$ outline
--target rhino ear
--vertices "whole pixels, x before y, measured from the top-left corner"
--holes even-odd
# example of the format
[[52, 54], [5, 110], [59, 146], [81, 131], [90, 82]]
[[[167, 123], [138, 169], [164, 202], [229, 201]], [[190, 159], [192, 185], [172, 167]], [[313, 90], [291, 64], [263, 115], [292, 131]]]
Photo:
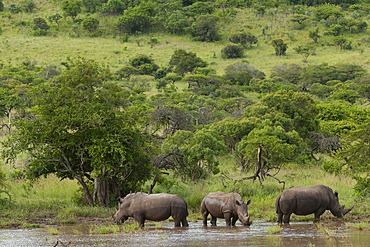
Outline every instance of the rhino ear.
[[247, 205], [249, 205], [251, 202], [251, 200], [249, 199], [246, 204]]
[[240, 206], [241, 204], [237, 199], [236, 201], [236, 205]]
[[337, 198], [338, 196], [338, 192], [336, 190], [334, 193]]

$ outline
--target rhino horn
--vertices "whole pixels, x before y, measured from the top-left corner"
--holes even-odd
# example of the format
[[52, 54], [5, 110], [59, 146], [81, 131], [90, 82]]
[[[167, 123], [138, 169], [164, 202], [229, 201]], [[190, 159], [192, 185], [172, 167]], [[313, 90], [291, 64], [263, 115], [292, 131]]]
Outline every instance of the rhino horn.
[[251, 225], [250, 218], [249, 214], [248, 216], [246, 216], [244, 225], [248, 226]]
[[354, 206], [350, 207], [352, 208], [344, 209], [344, 205], [343, 207], [343, 213], [342, 211], [343, 217], [345, 215], [352, 210]]

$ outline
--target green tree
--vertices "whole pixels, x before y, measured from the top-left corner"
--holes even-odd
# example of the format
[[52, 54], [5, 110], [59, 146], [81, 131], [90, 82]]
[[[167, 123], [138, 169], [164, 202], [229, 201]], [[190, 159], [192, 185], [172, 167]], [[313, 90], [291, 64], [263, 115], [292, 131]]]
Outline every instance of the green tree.
[[109, 71], [92, 61], [81, 59], [71, 62], [71, 67], [58, 77], [53, 83], [41, 84], [33, 89], [31, 94], [32, 108], [27, 111], [28, 117], [19, 119], [15, 123], [17, 130], [13, 132], [3, 144], [3, 156], [9, 159], [15, 159], [19, 153], [28, 153], [28, 160], [26, 170], [28, 177], [35, 178], [49, 174], [55, 174], [60, 178], [76, 179], [82, 187], [89, 205], [93, 204], [93, 192], [89, 190], [88, 183], [95, 183], [97, 190], [97, 196], [100, 206], [107, 206], [109, 202], [109, 188], [119, 190], [145, 181], [151, 174], [151, 168], [147, 153], [150, 149], [145, 136], [138, 128], [137, 123], [139, 123], [136, 110], [130, 110], [125, 103], [125, 94], [118, 86], [106, 82], [110, 77]]
[[181, 11], [175, 10], [177, 11], [172, 12], [168, 18], [166, 20], [164, 24], [165, 28], [171, 33], [173, 33], [180, 34], [184, 32], [186, 28], [190, 25], [185, 14], [184, 15]]
[[307, 94], [284, 90], [281, 90], [275, 93], [266, 95], [262, 100], [262, 104], [267, 106], [269, 109], [284, 113], [294, 122], [294, 130], [298, 132], [300, 136], [304, 138], [308, 137], [310, 132], [318, 130], [318, 122], [316, 118], [318, 113], [318, 109], [314, 100]]
[[4, 7], [3, 0], [0, 0], [0, 12], [4, 11]]
[[82, 2], [78, 0], [63, 0], [61, 4], [61, 7], [64, 12], [65, 12], [65, 16], [70, 16], [74, 22], [78, 14], [79, 14], [82, 12], [81, 5], [82, 7]]
[[325, 4], [319, 6], [314, 9], [314, 18], [318, 21], [322, 20], [326, 20], [330, 18], [339, 18], [343, 17], [343, 13], [340, 10], [339, 6], [329, 4]]
[[49, 26], [44, 18], [43, 18], [38, 17], [33, 19], [33, 25], [34, 35], [39, 36], [43, 36], [47, 34], [47, 29], [48, 31], [50, 27]]
[[62, 17], [59, 13], [55, 13], [57, 14], [54, 14], [48, 17], [48, 18], [51, 23], [54, 22], [57, 24], [59, 30], [59, 20], [63, 18]]
[[213, 15], [200, 15], [192, 25], [189, 29], [191, 34], [194, 38], [195, 40], [204, 41], [210, 42], [220, 40], [219, 29], [218, 24], [217, 26], [218, 21], [218, 17], [217, 17]]
[[98, 8], [102, 6], [102, 1], [100, 0], [82, 0], [83, 7], [84, 6], [87, 10], [87, 12], [92, 13], [94, 13]]
[[261, 153], [262, 163], [260, 169], [266, 172], [273, 169], [280, 169], [284, 163], [288, 163], [292, 160], [298, 157], [304, 148], [304, 143], [296, 131], [287, 131], [280, 126], [265, 125], [258, 128], [254, 128], [248, 135], [243, 137], [241, 141], [236, 146], [237, 151], [242, 154], [244, 159], [253, 164], [257, 164], [258, 153], [258, 146], [262, 147], [262, 155]]
[[333, 38], [334, 44], [339, 46], [341, 50], [345, 49], [346, 50], [351, 50], [352, 48], [352, 42], [347, 39], [346, 37], [342, 36], [338, 36], [338, 37]]
[[306, 45], [302, 45], [293, 48], [296, 52], [304, 57], [304, 61], [306, 62], [309, 56], [315, 54], [316, 46], [311, 44], [304, 44]]
[[286, 49], [287, 51], [288, 45], [281, 39], [275, 39], [273, 40], [272, 41], [272, 46], [273, 46], [275, 50], [275, 54], [278, 56], [285, 55], [286, 53]]
[[142, 2], [138, 5], [134, 7], [131, 7], [124, 11], [123, 15], [118, 21], [117, 25], [118, 29], [122, 32], [132, 33], [148, 31], [153, 23], [155, 14], [156, 4], [150, 1], [146, 2]]
[[370, 194], [370, 164], [369, 160], [370, 154], [370, 121], [368, 118], [362, 125], [347, 134], [344, 138], [342, 143], [342, 147], [337, 153], [335, 157], [343, 161], [346, 166], [348, 166], [347, 170], [352, 174], [357, 183], [354, 188], [357, 194], [365, 197]]
[[308, 18], [309, 20], [309, 16], [301, 14], [293, 14], [295, 15], [290, 16], [288, 20], [293, 23], [295, 28], [298, 29], [303, 29], [305, 26], [305, 22]]
[[244, 55], [244, 49], [242, 46], [238, 45], [235, 45], [229, 44], [221, 50], [221, 54], [222, 58], [232, 59], [233, 58], [242, 58]]
[[158, 70], [159, 67], [156, 63], [155, 65], [154, 59], [146, 55], [142, 54], [141, 54], [129, 60], [129, 65], [137, 69], [138, 74], [150, 75], [154, 75], [157, 70]]
[[189, 131], [179, 130], [171, 137], [165, 140], [162, 146], [164, 151], [171, 152], [177, 151], [176, 159], [172, 163], [175, 165], [174, 170], [178, 172], [184, 179], [189, 178], [193, 181], [204, 178], [211, 172], [215, 174], [219, 173], [218, 162], [216, 157], [225, 154], [226, 147], [219, 137], [216, 132], [202, 129], [194, 133]]
[[315, 28], [314, 30], [310, 30], [309, 33], [309, 37], [315, 42], [313, 43], [317, 43], [318, 39], [322, 36], [319, 35], [319, 27]]
[[183, 76], [184, 74], [189, 72], [192, 73], [196, 68], [207, 67], [207, 63], [200, 58], [196, 56], [196, 54], [192, 52], [188, 52], [182, 49], [177, 49], [171, 56], [169, 64], [174, 67], [174, 72], [178, 74]]
[[23, 9], [27, 12], [32, 12], [36, 7], [36, 5], [33, 0], [23, 0], [21, 4]]
[[119, 14], [123, 14], [124, 12], [127, 8], [128, 7], [125, 1], [119, 0], [108, 0], [104, 5], [103, 3], [102, 12], [107, 13], [118, 15]]
[[235, 33], [230, 36], [229, 41], [233, 43], [242, 45], [243, 47], [247, 48], [252, 46], [252, 44], [257, 44], [258, 40], [256, 36], [250, 33], [246, 32], [241, 32], [239, 33]]
[[232, 84], [244, 85], [248, 85], [252, 78], [253, 79], [263, 79], [265, 78], [265, 74], [261, 71], [258, 70], [252, 66], [246, 63], [239, 63], [241, 62], [227, 66], [225, 69], [225, 73], [223, 77], [224, 79], [229, 81]]
[[90, 16], [83, 20], [82, 25], [83, 29], [87, 30], [91, 35], [96, 35], [97, 32], [99, 27], [99, 20], [95, 18]]

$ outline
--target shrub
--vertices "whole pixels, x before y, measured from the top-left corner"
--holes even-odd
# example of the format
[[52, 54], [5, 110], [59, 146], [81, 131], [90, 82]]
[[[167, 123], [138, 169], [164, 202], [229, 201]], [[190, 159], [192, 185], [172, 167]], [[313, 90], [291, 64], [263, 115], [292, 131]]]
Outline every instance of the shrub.
[[334, 44], [339, 46], [342, 51], [342, 49], [347, 50], [351, 50], [352, 48], [352, 42], [348, 40], [348, 39], [343, 36], [337, 36], [339, 37], [334, 37], [333, 42], [334, 40]]
[[99, 20], [93, 17], [87, 17], [84, 21], [83, 19], [82, 25], [83, 29], [87, 30], [92, 35], [96, 34], [98, 30], [99, 26]]
[[221, 50], [221, 54], [222, 58], [232, 59], [233, 58], [242, 58], [244, 55], [244, 49], [242, 46], [238, 45], [234, 45], [228, 44], [226, 47]]
[[33, 0], [25, 0], [24, 2], [23, 0], [22, 7], [23, 8], [25, 12], [32, 12], [36, 7], [36, 5]]
[[272, 44], [275, 49], [275, 54], [278, 55], [286, 55], [286, 51], [288, 47], [287, 44], [286, 45], [282, 39], [274, 39], [273, 41], [272, 39]]
[[219, 18], [215, 16], [211, 15], [202, 15], [197, 18], [197, 19], [189, 29], [191, 34], [194, 38], [196, 40], [202, 41], [206, 41], [210, 42], [220, 40], [219, 29], [218, 24], [217, 26], [218, 20]]
[[343, 17], [343, 13], [340, 10], [338, 6], [333, 5], [329, 4], [324, 4], [326, 5], [321, 5], [315, 8], [314, 13], [314, 18], [318, 21], [323, 20], [327, 20], [332, 17], [334, 18], [338, 18]]
[[271, 75], [271, 77], [278, 77], [282, 78], [287, 82], [291, 84], [298, 84], [300, 80], [300, 76], [303, 70], [303, 69], [300, 65], [294, 64], [285, 64], [273, 68]]
[[230, 36], [229, 41], [233, 43], [242, 45], [244, 47], [249, 47], [253, 45], [251, 44], [256, 44], [258, 41], [257, 37], [254, 35], [250, 33], [242, 32], [238, 33], [235, 33]]
[[48, 33], [47, 32], [49, 29], [50, 28], [45, 19], [41, 18], [38, 17], [33, 20], [33, 30], [34, 30], [33, 34], [36, 36], [44, 36]]
[[187, 17], [182, 12], [177, 10], [172, 13], [171, 14], [166, 20], [164, 24], [165, 28], [171, 33], [175, 33], [179, 34], [184, 32], [187, 27], [189, 27], [189, 23]]
[[151, 75], [155, 73], [158, 69], [159, 67], [156, 63], [155, 65], [154, 59], [146, 55], [139, 55], [135, 57], [131, 59], [130, 58], [129, 64], [138, 70], [139, 74]]
[[106, 13], [115, 14], [122, 14], [127, 7], [124, 1], [120, 0], [108, 0], [107, 3], [104, 4], [102, 8], [102, 12]]
[[223, 76], [225, 80], [229, 80], [232, 84], [247, 85], [248, 85], [251, 79], [263, 79], [265, 78], [265, 74], [261, 71], [258, 70], [252, 66], [248, 64], [242, 63], [236, 63], [225, 68], [225, 72], [224, 76]]

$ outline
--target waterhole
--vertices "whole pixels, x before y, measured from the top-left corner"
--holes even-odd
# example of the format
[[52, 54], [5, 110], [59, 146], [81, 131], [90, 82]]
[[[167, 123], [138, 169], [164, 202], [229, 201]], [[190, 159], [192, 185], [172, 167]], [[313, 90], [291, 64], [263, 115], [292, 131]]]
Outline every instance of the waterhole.
[[189, 227], [185, 228], [174, 228], [173, 222], [153, 223], [147, 222], [145, 229], [128, 232], [120, 232], [112, 234], [102, 234], [92, 233], [91, 228], [96, 225], [87, 224], [56, 226], [46, 226], [45, 228], [31, 229], [12, 229], [0, 230], [0, 246], [74, 246], [148, 246], [369, 246], [370, 240], [370, 230], [359, 230], [354, 227], [349, 227], [343, 222], [339, 222], [321, 223], [318, 225], [311, 222], [294, 222], [279, 229], [275, 223], [260, 221], [254, 221], [252, 225], [248, 227], [242, 226], [239, 221], [235, 227], [227, 227], [224, 222], [220, 219], [217, 227], [203, 227], [201, 221], [193, 222], [189, 222]]

